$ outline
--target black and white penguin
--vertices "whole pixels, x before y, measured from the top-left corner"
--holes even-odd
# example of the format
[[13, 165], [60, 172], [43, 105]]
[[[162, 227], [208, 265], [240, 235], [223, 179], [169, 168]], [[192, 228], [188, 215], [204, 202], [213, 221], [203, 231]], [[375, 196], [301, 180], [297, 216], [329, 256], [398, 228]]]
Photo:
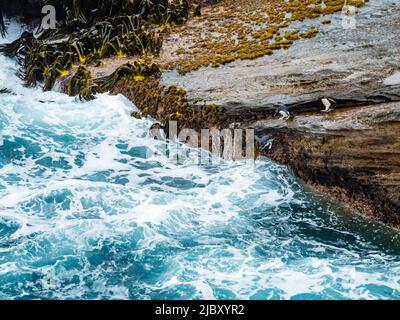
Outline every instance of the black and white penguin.
[[255, 136], [255, 141], [254, 156], [254, 160], [258, 160], [257, 159], [260, 155], [260, 153], [268, 149], [269, 150], [271, 150], [273, 145], [274, 140], [275, 139], [268, 135], [264, 135], [266, 136], [259, 137]]
[[241, 123], [239, 122], [234, 122], [229, 125], [229, 129], [240, 129], [241, 127]]
[[326, 112], [331, 112], [333, 109], [333, 105], [331, 104], [336, 104], [336, 101], [334, 99], [327, 97], [323, 97], [321, 100], [322, 103], [325, 109], [321, 111]]
[[156, 140], [162, 140], [165, 138], [166, 134], [165, 135], [166, 127], [157, 122], [153, 124], [152, 125], [149, 130], [150, 134], [151, 137]]
[[260, 138], [256, 136], [255, 135], [255, 140], [259, 143], [260, 147], [260, 151], [263, 151], [267, 149], [268, 147], [268, 150], [271, 150], [273, 145], [274, 140], [275, 139], [268, 135], [265, 135]]
[[286, 121], [290, 119], [292, 116], [292, 114], [287, 107], [281, 106], [276, 109], [275, 116], [279, 115], [282, 116], [278, 119], [281, 120]]

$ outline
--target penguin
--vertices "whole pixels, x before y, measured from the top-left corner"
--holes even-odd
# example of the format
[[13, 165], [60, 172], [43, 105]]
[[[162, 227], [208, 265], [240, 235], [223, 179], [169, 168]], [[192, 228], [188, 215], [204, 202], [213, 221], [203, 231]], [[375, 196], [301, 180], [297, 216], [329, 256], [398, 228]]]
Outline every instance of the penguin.
[[260, 153], [268, 149], [269, 150], [271, 150], [273, 146], [273, 143], [275, 139], [268, 135], [265, 135], [260, 138], [256, 136], [255, 137], [256, 142], [255, 143], [254, 156], [254, 160], [255, 160], [259, 157]]
[[292, 114], [287, 107], [281, 106], [276, 109], [275, 116], [277, 116], [279, 114], [281, 117], [280, 116], [279, 120], [283, 120], [285, 121], [289, 120], [292, 116]]
[[165, 136], [166, 128], [167, 130], [166, 126], [161, 125], [160, 123], [156, 122], [150, 127], [149, 131], [152, 138], [154, 138], [154, 140], [159, 140], [164, 138], [162, 134], [161, 133], [161, 129], [164, 133], [164, 137]]
[[241, 123], [239, 122], [234, 122], [229, 125], [229, 129], [240, 129], [241, 125]]
[[333, 110], [332, 105], [332, 103], [336, 104], [336, 101], [328, 97], [323, 97], [321, 100], [322, 103], [325, 108], [325, 109], [321, 111], [326, 112], [327, 112], [327, 113], [332, 111]]
[[255, 140], [259, 143], [260, 147], [260, 151], [263, 151], [267, 149], [268, 147], [268, 150], [271, 150], [273, 145], [274, 140], [275, 139], [268, 135], [266, 135], [260, 138], [256, 136], [255, 135]]

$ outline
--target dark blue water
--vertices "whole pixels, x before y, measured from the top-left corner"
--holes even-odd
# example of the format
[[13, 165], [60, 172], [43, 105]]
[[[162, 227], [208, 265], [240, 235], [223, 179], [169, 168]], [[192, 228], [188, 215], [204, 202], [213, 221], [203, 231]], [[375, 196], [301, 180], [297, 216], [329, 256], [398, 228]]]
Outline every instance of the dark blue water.
[[24, 88], [15, 76], [16, 65], [13, 61], [0, 57], [0, 86], [14, 90], [15, 94], [0, 95], [0, 299], [118, 299], [316, 299], [373, 298], [396, 299], [400, 297], [400, 238], [396, 231], [362, 218], [302, 186], [288, 170], [264, 159], [255, 163], [222, 163], [201, 167], [189, 159], [178, 165], [162, 153], [162, 143], [151, 140], [146, 133], [151, 121], [132, 119], [129, 115], [134, 106], [123, 97], [103, 95], [93, 102], [82, 103], [58, 93], [44, 93], [39, 89]]

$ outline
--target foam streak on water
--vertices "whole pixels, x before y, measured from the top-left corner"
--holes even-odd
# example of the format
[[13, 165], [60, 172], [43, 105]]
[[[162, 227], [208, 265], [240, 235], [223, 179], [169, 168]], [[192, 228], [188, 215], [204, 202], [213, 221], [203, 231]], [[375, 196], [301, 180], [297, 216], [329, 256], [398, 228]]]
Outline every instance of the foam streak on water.
[[[151, 121], [134, 119], [129, 116], [134, 107], [124, 96], [102, 95], [90, 103], [81, 103], [62, 94], [24, 87], [15, 75], [15, 61], [0, 57], [0, 87], [10, 88], [16, 93], [0, 95], [0, 130], [3, 140], [0, 144], [0, 298], [101, 299], [109, 298], [142, 299], [190, 298], [195, 299], [277, 299], [380, 298], [400, 298], [400, 283], [399, 238], [396, 232], [361, 218], [306, 189], [284, 168], [265, 160], [254, 165], [247, 163], [223, 163], [217, 166], [197, 166], [189, 160], [178, 165], [161, 153], [148, 157], [148, 150], [157, 151], [161, 146], [146, 135]], [[10, 33], [15, 35], [19, 29], [13, 24]]]

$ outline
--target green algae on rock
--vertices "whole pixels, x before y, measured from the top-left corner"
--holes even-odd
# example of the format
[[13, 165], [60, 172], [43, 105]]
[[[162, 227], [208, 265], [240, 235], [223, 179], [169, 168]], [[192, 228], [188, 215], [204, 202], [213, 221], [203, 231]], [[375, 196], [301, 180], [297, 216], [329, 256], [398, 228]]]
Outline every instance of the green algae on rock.
[[119, 81], [127, 77], [132, 77], [135, 82], [143, 81], [147, 76], [159, 76], [160, 72], [157, 65], [152, 62], [141, 59], [137, 59], [132, 63], [127, 63], [121, 66], [108, 76], [94, 79], [91, 71], [85, 66], [81, 65], [78, 68], [70, 79], [65, 80], [65, 92], [71, 96], [78, 96], [82, 100], [91, 100], [95, 98], [94, 95], [97, 93], [104, 93], [114, 88]]
[[217, 106], [213, 104], [208, 104], [194, 105], [194, 101], [189, 101], [185, 90], [174, 86], [165, 87], [160, 81], [159, 75], [155, 74], [138, 80], [135, 76], [131, 75], [126, 76], [119, 80], [110, 92], [113, 94], [123, 94], [135, 103], [140, 112], [134, 112], [133, 116], [140, 118], [150, 116], [165, 124], [171, 121], [178, 121], [178, 129], [189, 128], [197, 130], [203, 129], [206, 123], [208, 128], [215, 127], [219, 127], [225, 122], [223, 108]]
[[[250, 60], [259, 58], [263, 56], [270, 55], [276, 50], [287, 49], [296, 41], [302, 38], [310, 38], [318, 35], [318, 28], [314, 27], [301, 33], [297, 30], [293, 30], [291, 26], [294, 22], [312, 19], [342, 11], [345, 0], [296, 0], [292, 1], [278, 0], [245, 0], [237, 1], [223, 0], [212, 6], [206, 8], [203, 15], [185, 25], [178, 27], [165, 41], [175, 42], [177, 35], [182, 35], [186, 41], [182, 41], [176, 50], [168, 53], [160, 59], [163, 67], [167, 69], [177, 69], [179, 73], [184, 74], [202, 67], [210, 66], [217, 67], [238, 60]], [[347, 1], [347, 5], [358, 6], [364, 5], [366, 1], [362, 0]], [[326, 25], [326, 19], [320, 23]], [[167, 58], [172, 55], [172, 59]]]

